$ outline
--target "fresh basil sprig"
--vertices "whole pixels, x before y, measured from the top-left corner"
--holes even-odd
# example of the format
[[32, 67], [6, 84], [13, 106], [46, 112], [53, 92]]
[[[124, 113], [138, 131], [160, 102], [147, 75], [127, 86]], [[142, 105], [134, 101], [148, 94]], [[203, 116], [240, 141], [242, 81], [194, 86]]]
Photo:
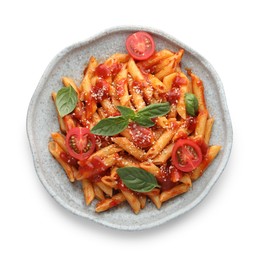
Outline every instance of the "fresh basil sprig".
[[60, 116], [63, 117], [68, 114], [72, 112], [75, 108], [78, 100], [78, 97], [76, 92], [72, 86], [68, 86], [70, 87], [64, 87], [60, 89], [57, 93], [56, 100], [55, 102]]
[[115, 135], [121, 132], [126, 128], [127, 128], [130, 121], [135, 122], [144, 127], [150, 127], [154, 125], [154, 122], [150, 119], [167, 114], [170, 110], [170, 105], [167, 101], [166, 103], [162, 103], [152, 104], [138, 111], [137, 113], [131, 109], [127, 107], [121, 106], [117, 106], [117, 108], [120, 112], [122, 116], [112, 117], [106, 118], [101, 120], [98, 124], [94, 126], [91, 130], [92, 133], [98, 135], [110, 136]]
[[134, 191], [139, 192], [148, 192], [155, 188], [156, 187], [160, 187], [158, 184], [156, 179], [154, 175], [140, 168], [134, 167], [123, 167], [125, 168], [121, 168], [117, 169], [117, 173], [126, 187]]
[[198, 111], [198, 101], [195, 95], [191, 93], [186, 93], [184, 98], [185, 100], [186, 110], [187, 114], [189, 114], [191, 116], [196, 116], [196, 115]]
[[97, 135], [112, 136], [117, 134], [121, 132], [128, 127], [129, 121], [129, 120], [124, 117], [120, 116], [116, 116], [118, 117], [111, 117], [103, 119], [95, 126], [91, 129], [91, 131], [92, 133]]

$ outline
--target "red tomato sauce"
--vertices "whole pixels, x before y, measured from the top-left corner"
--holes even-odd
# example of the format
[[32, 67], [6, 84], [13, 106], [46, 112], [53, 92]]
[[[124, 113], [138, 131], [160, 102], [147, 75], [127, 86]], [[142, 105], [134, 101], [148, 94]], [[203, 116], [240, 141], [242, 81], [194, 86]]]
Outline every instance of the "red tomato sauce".
[[129, 128], [131, 135], [133, 143], [137, 146], [141, 148], [146, 148], [152, 145], [152, 143], [154, 139], [152, 130], [150, 128], [146, 128], [138, 125], [135, 123], [131, 123], [128, 128]]
[[95, 100], [100, 102], [101, 101], [106, 98], [109, 97], [109, 92], [110, 86], [108, 82], [102, 78], [100, 78], [96, 83], [96, 85], [92, 87], [92, 96]]
[[164, 165], [160, 167], [160, 177], [157, 178], [159, 184], [160, 184], [162, 192], [168, 190], [172, 188], [178, 184], [177, 182], [173, 182], [171, 176], [173, 173], [175, 167], [171, 165]]
[[78, 168], [79, 164], [78, 166], [77, 160], [68, 154], [64, 152], [61, 152], [60, 154], [60, 158], [65, 162], [70, 165], [75, 167]]
[[80, 166], [79, 169], [80, 174], [86, 178], [88, 178], [94, 181], [97, 180], [97, 181], [100, 180], [101, 176], [100, 177], [97, 175], [102, 175], [108, 168], [103, 162], [100, 157], [96, 156], [94, 156], [91, 160], [87, 161], [86, 161], [84, 166]]

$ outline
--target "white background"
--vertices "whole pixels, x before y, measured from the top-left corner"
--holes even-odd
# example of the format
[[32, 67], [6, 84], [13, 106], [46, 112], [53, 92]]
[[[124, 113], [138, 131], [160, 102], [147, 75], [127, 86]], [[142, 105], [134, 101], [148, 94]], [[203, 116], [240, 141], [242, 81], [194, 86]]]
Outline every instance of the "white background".
[[[221, 1], [188, 0], [184, 1], [144, 1], [140, 0], [112, 1], [49, 1], [12, 0], [0, 2], [0, 29], [1, 101], [1, 142], [0, 231], [0, 259], [90, 259], [92, 254], [99, 255], [101, 259], [239, 259], [263, 259], [262, 245], [263, 219], [262, 207], [263, 203], [262, 130], [261, 126], [263, 110], [262, 72], [263, 48], [262, 34], [263, 16], [260, 1]], [[108, 28], [119, 25], [139, 25], [153, 27], [172, 35], [197, 51], [213, 64], [223, 82], [233, 125], [234, 135], [233, 149], [228, 165], [217, 183], [204, 201], [191, 211], [175, 220], [156, 228], [140, 232], [127, 232], [110, 229], [71, 214], [55, 202], [42, 185], [36, 175], [26, 134], [26, 116], [28, 105], [41, 76], [51, 59], [64, 48], [72, 44], [86, 39]]]

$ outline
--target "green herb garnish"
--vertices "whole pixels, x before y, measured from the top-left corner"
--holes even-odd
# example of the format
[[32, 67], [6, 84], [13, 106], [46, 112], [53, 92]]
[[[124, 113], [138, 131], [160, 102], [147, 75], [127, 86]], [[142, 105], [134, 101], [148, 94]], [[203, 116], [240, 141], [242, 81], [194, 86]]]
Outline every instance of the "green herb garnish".
[[167, 101], [166, 103], [162, 103], [152, 104], [138, 111], [137, 113], [131, 109], [127, 107], [121, 106], [117, 106], [117, 109], [121, 112], [121, 116], [107, 118], [103, 119], [96, 125], [91, 129], [91, 133], [99, 135], [110, 136], [115, 135], [121, 132], [128, 127], [129, 122], [133, 121], [140, 125], [144, 127], [149, 127], [154, 126], [154, 122], [150, 119], [167, 114], [170, 110], [170, 105]]
[[195, 95], [191, 93], [186, 93], [184, 98], [185, 100], [186, 110], [187, 114], [189, 114], [191, 116], [196, 116], [196, 115], [198, 111], [198, 101]]
[[134, 191], [139, 192], [148, 192], [155, 188], [156, 187], [160, 187], [158, 184], [156, 179], [154, 175], [140, 168], [134, 167], [123, 167], [125, 168], [121, 168], [117, 169], [117, 173], [126, 187]]
[[60, 116], [63, 117], [68, 114], [72, 112], [75, 108], [78, 100], [78, 97], [76, 92], [72, 86], [68, 86], [70, 87], [64, 87], [60, 89], [57, 93], [56, 100], [55, 102]]

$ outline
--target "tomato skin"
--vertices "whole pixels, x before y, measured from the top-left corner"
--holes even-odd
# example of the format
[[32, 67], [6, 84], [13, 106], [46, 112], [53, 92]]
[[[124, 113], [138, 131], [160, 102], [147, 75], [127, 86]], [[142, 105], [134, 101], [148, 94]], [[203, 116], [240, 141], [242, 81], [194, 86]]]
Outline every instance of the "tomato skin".
[[68, 150], [68, 153], [74, 158], [81, 161], [86, 159], [92, 154], [95, 149], [96, 143], [94, 135], [92, 134], [88, 128], [82, 127], [77, 127], [73, 128], [69, 131], [68, 132], [66, 136], [66, 146]]
[[126, 48], [129, 54], [136, 60], [145, 60], [147, 59], [154, 53], [155, 49], [155, 44], [153, 39], [151, 35], [145, 32], [139, 31], [128, 36], [126, 40]]
[[179, 139], [175, 142], [172, 153], [172, 164], [179, 170], [183, 172], [189, 172], [197, 168], [202, 161], [203, 155], [202, 156], [202, 151], [198, 144], [191, 140], [186, 138], [187, 139]]

